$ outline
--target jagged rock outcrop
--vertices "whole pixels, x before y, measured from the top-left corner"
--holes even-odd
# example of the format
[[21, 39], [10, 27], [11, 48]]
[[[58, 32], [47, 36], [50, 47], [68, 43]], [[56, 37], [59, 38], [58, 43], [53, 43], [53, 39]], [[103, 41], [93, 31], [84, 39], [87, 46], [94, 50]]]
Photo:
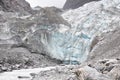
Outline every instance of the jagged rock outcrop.
[[99, 0], [66, 0], [66, 2], [63, 8], [63, 9], [67, 10], [65, 9], [75, 9], [79, 7], [84, 5], [85, 4], [92, 1], [101, 1]]
[[24, 0], [0, 0], [0, 10], [6, 11], [9, 12], [23, 12], [26, 13], [24, 12], [32, 13], [32, 8], [31, 8], [29, 3]]

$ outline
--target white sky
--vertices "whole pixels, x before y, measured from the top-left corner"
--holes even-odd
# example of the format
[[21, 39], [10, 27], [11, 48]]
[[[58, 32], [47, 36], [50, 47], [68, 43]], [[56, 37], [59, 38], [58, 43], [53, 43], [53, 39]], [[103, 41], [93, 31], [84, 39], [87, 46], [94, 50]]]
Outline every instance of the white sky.
[[29, 2], [32, 7], [38, 6], [43, 7], [55, 6], [56, 7], [62, 8], [66, 0], [25, 0]]

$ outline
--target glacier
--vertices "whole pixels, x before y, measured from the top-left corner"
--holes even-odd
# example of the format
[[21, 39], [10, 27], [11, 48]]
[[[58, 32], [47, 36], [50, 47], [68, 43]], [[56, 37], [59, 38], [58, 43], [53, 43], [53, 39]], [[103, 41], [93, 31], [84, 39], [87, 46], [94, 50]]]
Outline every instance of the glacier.
[[57, 27], [51, 34], [51, 39], [49, 43], [49, 46], [47, 42], [49, 52], [52, 54], [49, 54], [53, 57], [66, 61], [69, 61], [69, 64], [74, 64], [75, 61], [78, 61], [79, 63], [84, 62], [89, 54], [90, 48], [91, 43], [94, 38], [94, 37], [99, 36], [103, 33], [108, 33], [106, 32], [112, 31], [117, 27], [119, 27], [120, 23], [120, 0], [101, 0], [103, 1], [91, 2], [89, 3], [84, 5], [84, 6], [78, 8], [78, 9], [66, 11], [66, 12], [62, 14], [62, 17], [66, 20], [72, 25], [70, 26], [59, 25], [61, 26], [59, 27]]

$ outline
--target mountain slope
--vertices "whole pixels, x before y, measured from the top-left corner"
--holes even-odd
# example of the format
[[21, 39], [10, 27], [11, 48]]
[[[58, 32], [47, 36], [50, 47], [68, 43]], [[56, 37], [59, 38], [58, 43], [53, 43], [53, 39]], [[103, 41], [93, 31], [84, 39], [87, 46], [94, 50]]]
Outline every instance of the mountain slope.
[[83, 6], [83, 5], [92, 1], [100, 1], [98, 0], [67, 0], [63, 8], [63, 9], [67, 10], [65, 9], [75, 9], [81, 6]]

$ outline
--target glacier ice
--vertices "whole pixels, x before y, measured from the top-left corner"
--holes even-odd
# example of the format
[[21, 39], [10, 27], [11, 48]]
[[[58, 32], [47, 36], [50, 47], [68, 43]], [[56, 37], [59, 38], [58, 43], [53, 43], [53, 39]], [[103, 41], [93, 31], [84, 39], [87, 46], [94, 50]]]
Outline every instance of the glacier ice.
[[95, 36], [99, 36], [101, 33], [106, 32], [113, 30], [120, 25], [120, 7], [119, 9], [120, 1], [118, 0], [103, 0], [101, 1], [95, 2], [91, 2], [87, 4], [84, 5], [84, 6], [74, 10], [70, 10], [61, 15], [63, 16], [63, 18], [68, 21], [71, 25], [70, 27], [63, 26], [63, 25], [51, 33], [52, 38], [49, 45], [48, 50], [49, 48], [49, 52], [51, 52], [51, 56], [52, 56], [59, 59], [67, 61], [75, 61], [82, 62], [86, 60], [89, 53], [90, 46], [91, 42]]

